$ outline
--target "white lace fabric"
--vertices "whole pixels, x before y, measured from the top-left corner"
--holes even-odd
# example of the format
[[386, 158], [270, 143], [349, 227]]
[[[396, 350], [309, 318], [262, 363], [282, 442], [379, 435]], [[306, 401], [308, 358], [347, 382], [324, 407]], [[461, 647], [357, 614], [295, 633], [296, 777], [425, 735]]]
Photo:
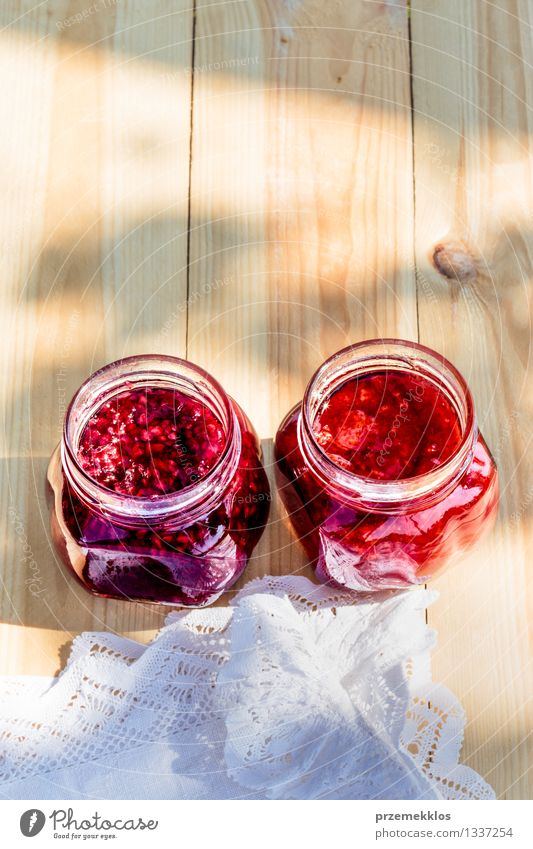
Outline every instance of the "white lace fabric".
[[473, 770], [459, 763], [465, 719], [461, 706], [449, 690], [431, 683], [429, 658], [435, 636], [425, 623], [424, 611], [435, 595], [422, 589], [354, 602], [353, 594], [315, 585], [302, 577], [253, 580], [239, 593], [231, 607], [173, 612], [155, 640], [148, 646], [108, 633], [85, 633], [76, 639], [65, 671], [52, 683], [29, 679], [4, 679], [0, 699], [0, 796], [4, 798], [88, 798], [475, 799], [494, 798], [493, 791]]

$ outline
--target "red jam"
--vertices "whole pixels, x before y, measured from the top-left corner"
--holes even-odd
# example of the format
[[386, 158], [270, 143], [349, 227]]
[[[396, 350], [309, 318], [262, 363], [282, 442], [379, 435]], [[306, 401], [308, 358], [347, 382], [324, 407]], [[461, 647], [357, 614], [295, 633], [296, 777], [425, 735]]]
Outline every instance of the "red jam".
[[218, 460], [224, 450], [225, 436], [221, 422], [206, 405], [174, 389], [157, 387], [144, 387], [124, 391], [102, 404], [91, 417], [82, 432], [78, 449], [78, 458], [81, 466], [96, 482], [116, 492], [135, 497], [144, 497], [178, 491], [202, 479]]
[[[338, 385], [324, 398], [319, 398], [307, 430], [301, 424], [305, 403], [296, 405], [281, 423], [275, 442], [276, 473], [280, 492], [291, 522], [322, 581], [361, 591], [410, 586], [427, 580], [480, 536], [494, 518], [498, 500], [497, 469], [482, 437], [472, 432], [472, 450], [455, 475], [448, 475], [463, 442], [463, 432], [458, 410], [441, 385], [418, 371], [396, 368], [369, 370]], [[412, 493], [440, 472], [438, 485], [418, 497]], [[375, 495], [376, 486], [383, 493], [398, 491], [398, 498], [383, 499]], [[417, 351], [427, 351], [420, 346], [397, 342], [398, 347], [409, 345]], [[321, 473], [323, 461], [332, 465], [327, 475]], [[312, 401], [313, 379], [307, 394]]]
[[[55, 451], [47, 474], [54, 494], [52, 521], [54, 540], [65, 562], [88, 589], [98, 595], [187, 606], [203, 606], [214, 601], [242, 575], [268, 518], [270, 494], [257, 437], [246, 415], [228, 396], [223, 396], [226, 412], [234, 421], [230, 455], [226, 430], [220, 418], [198, 397], [187, 394], [171, 386], [133, 386], [126, 380], [116, 393], [96, 406], [75, 440], [71, 459], [63, 441], [63, 452]], [[69, 428], [68, 417], [75, 418], [72, 408], [67, 415], [66, 434]], [[159, 511], [154, 519], [149, 511], [153, 506]], [[84, 386], [100, 379], [98, 372]], [[166, 357], [168, 361], [197, 368]], [[82, 404], [75, 399], [70, 407]], [[167, 506], [160, 510], [161, 498]], [[63, 464], [68, 463], [68, 477]]]
[[373, 479], [394, 480], [416, 476], [430, 471], [446, 461], [456, 450], [461, 441], [461, 431], [456, 410], [443, 392], [430, 380], [406, 371], [382, 371], [349, 380], [334, 392], [321, 406], [312, 425], [317, 443], [337, 465], [357, 475]]

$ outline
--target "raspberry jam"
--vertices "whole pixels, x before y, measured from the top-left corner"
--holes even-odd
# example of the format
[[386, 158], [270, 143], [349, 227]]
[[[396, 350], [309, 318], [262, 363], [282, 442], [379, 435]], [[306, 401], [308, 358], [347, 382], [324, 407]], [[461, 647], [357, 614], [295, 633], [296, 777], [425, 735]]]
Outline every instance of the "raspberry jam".
[[54, 541], [64, 560], [87, 588], [97, 595], [187, 606], [203, 606], [214, 601], [240, 577], [263, 531], [268, 515], [270, 496], [267, 478], [262, 466], [258, 440], [245, 414], [207, 373], [188, 362], [169, 357], [146, 356], [117, 361], [95, 373], [76, 393], [67, 413], [62, 441], [51, 460], [48, 475], [53, 494], [52, 526]]
[[357, 475], [379, 480], [394, 480], [424, 474], [439, 466], [451, 457], [461, 443], [461, 430], [457, 414], [452, 404], [437, 386], [424, 377], [414, 375], [408, 371], [377, 372], [350, 379], [323, 402], [313, 423], [313, 431], [316, 441], [335, 464]]
[[82, 431], [77, 454], [81, 466], [93, 480], [113, 491], [136, 497], [154, 496], [180, 490], [204, 477], [220, 457], [224, 447], [225, 437], [222, 424], [207, 406], [172, 388], [148, 387], [125, 390], [105, 402], [96, 410]]
[[303, 401], [290, 411], [279, 428], [275, 442], [276, 472], [281, 495], [291, 522], [322, 581], [361, 591], [403, 587], [426, 581], [469, 546], [491, 525], [498, 505], [497, 469], [484, 441], [477, 431], [471, 394], [463, 378], [447, 360], [423, 346], [397, 340], [374, 340], [346, 348], [325, 362], [309, 382]]

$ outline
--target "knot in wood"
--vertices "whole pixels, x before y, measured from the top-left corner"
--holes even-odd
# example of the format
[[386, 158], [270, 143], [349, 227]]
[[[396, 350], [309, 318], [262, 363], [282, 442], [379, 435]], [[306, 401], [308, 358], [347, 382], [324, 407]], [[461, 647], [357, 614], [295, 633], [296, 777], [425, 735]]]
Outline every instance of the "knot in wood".
[[460, 242], [449, 241], [437, 244], [434, 249], [433, 254], [433, 262], [438, 272], [448, 279], [455, 280], [461, 283], [466, 283], [475, 279], [477, 275], [477, 268], [474, 258], [468, 250], [464, 243]]

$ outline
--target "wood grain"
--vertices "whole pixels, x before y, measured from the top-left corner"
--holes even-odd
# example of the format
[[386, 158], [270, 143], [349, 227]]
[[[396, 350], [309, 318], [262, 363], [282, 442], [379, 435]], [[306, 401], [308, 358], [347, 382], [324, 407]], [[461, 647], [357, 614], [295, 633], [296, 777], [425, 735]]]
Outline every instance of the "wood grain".
[[2, 211], [2, 354], [5, 361], [2, 500], [8, 511], [0, 537], [2, 580], [2, 673], [54, 674], [65, 659], [71, 637], [85, 629], [110, 629], [148, 639], [164, 619], [165, 611], [158, 607], [94, 599], [62, 569], [50, 545], [44, 477], [49, 456], [58, 439], [66, 405], [78, 385], [96, 368], [119, 357], [146, 351], [185, 354], [187, 223], [189, 167], [192, 33], [193, 13], [189, 1], [175, 3], [102, 3], [91, 13], [86, 2], [25, 3], [3, 4], [0, 49], [1, 71], [11, 97], [2, 99], [2, 151], [4, 200]]
[[459, 695], [467, 714], [464, 754], [468, 763], [488, 779], [501, 798], [527, 798], [531, 791], [532, 737], [531, 582], [526, 579], [533, 549], [531, 442], [532, 438], [531, 301], [533, 246], [533, 140], [531, 65], [533, 55], [531, 3], [517, 1], [500, 10], [495, 4], [415, 0], [412, 5], [412, 34], [416, 207], [416, 251], [418, 270], [420, 339], [447, 355], [460, 368], [473, 390], [481, 429], [493, 449], [499, 467], [502, 495], [498, 527], [488, 542], [434, 583], [441, 599], [429, 612], [429, 620], [440, 636], [434, 659], [434, 676]]
[[[276, 0], [218, 5], [199, 0], [196, 25], [191, 193], [190, 291], [188, 355], [214, 373], [247, 411], [260, 432], [270, 473], [272, 458], [272, 438], [282, 417], [300, 398], [313, 371], [336, 350], [365, 337], [396, 334], [416, 339], [416, 303], [412, 232], [412, 165], [407, 18], [378, 4], [339, 2], [328, 13], [321, 2], [283, 3]], [[308, 572], [303, 554], [286, 527], [278, 499], [274, 497], [269, 525], [246, 576]], [[203, 288], [218, 280], [225, 282], [202, 298]]]

